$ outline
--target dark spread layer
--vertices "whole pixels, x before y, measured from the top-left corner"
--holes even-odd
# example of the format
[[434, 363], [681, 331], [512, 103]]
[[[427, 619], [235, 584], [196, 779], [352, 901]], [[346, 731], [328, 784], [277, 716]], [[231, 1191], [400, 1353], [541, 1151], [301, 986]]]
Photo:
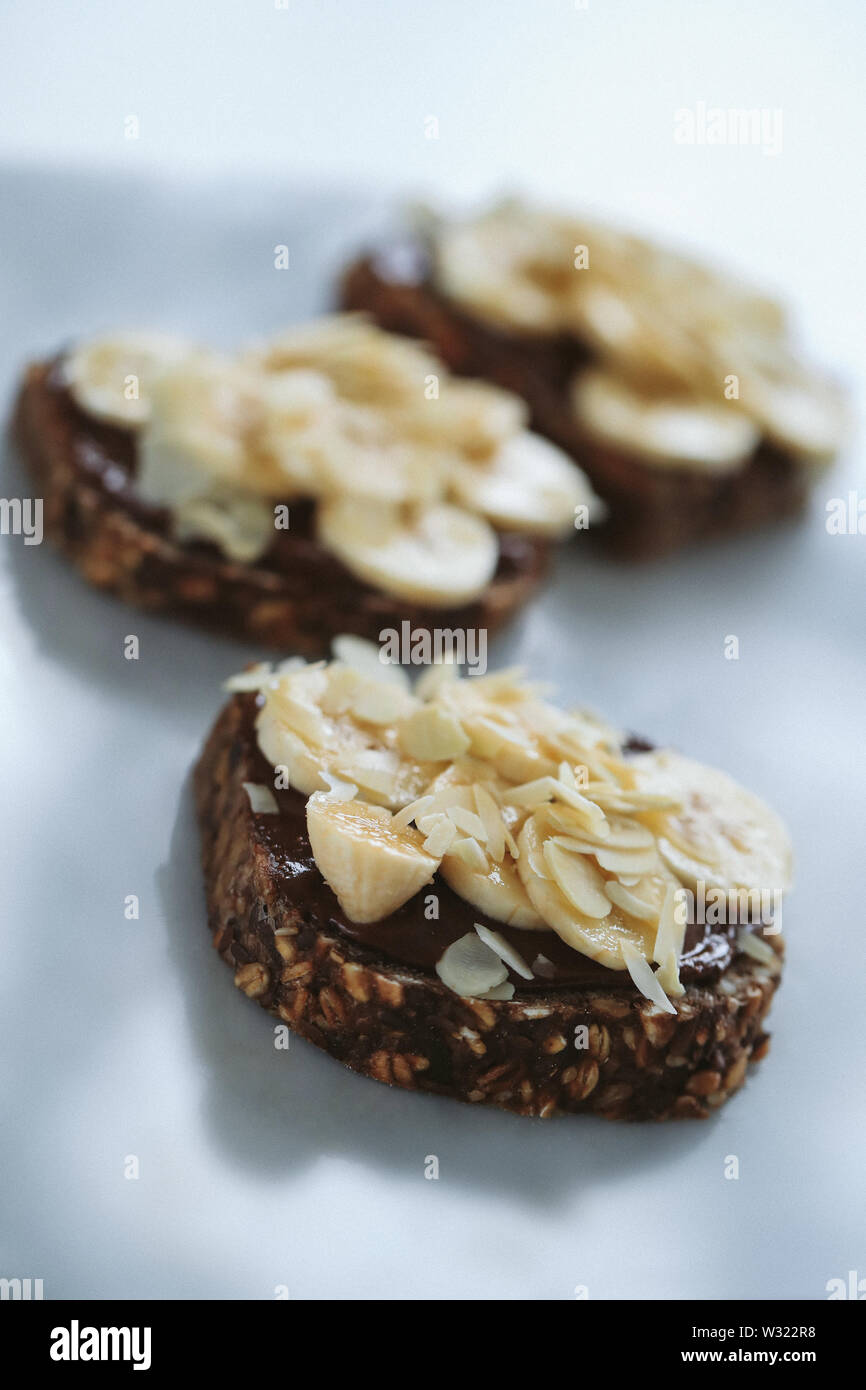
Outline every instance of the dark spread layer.
[[[65, 386], [62, 374], [62, 357], [50, 364], [45, 383], [68, 435], [76, 465], [147, 528], [164, 535], [170, 534], [170, 515], [168, 511], [141, 501], [134, 486], [137, 463], [135, 433], [95, 419], [80, 409]], [[290, 511], [290, 529], [275, 531], [271, 547], [254, 565], [278, 574], [283, 580], [297, 576], [305, 589], [338, 593], [350, 586], [373, 595], [377, 592], [360, 580], [316, 540], [314, 532], [314, 503], [308, 499], [285, 499]], [[539, 568], [542, 545], [527, 536], [513, 533], [499, 534], [500, 558], [494, 581], [511, 579]], [[227, 563], [218, 548], [204, 541], [188, 541], [182, 547], [192, 555]]]
[[[453, 892], [438, 874], [433, 883], [388, 918], [375, 923], [359, 924], [349, 921], [316, 866], [306, 829], [306, 797], [295, 790], [274, 790], [280, 814], [256, 814], [254, 819], [258, 840], [269, 852], [271, 869], [276, 884], [316, 927], [334, 927], [351, 939], [390, 960], [431, 972], [449, 944], [473, 930], [476, 921], [502, 934], [520, 954], [530, 968], [540, 953], [552, 967], [529, 982], [510, 970], [510, 978], [522, 990], [575, 987], [635, 989], [627, 972], [610, 970], [569, 947], [552, 931], [532, 931], [508, 926], [486, 916]], [[736, 926], [712, 927], [691, 923], [687, 928], [681, 975], [683, 983], [711, 984], [734, 960]], [[273, 788], [275, 772], [259, 750], [255, 733], [256, 697], [243, 696], [243, 730], [236, 755], [245, 761], [246, 780]], [[424, 910], [430, 893], [438, 898], [438, 919], [429, 921]], [[634, 748], [648, 746], [635, 739]]]

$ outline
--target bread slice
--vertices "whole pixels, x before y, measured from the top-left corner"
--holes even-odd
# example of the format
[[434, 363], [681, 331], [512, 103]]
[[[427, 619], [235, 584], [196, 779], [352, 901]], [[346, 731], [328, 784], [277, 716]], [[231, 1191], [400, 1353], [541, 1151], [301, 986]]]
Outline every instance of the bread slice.
[[771, 524], [799, 515], [804, 510], [813, 469], [763, 442], [744, 467], [725, 475], [697, 469], [659, 469], [601, 442], [581, 429], [569, 402], [569, 385], [575, 372], [590, 361], [589, 351], [574, 339], [518, 336], [496, 329], [467, 314], [439, 291], [425, 269], [423, 251], [419, 246], [414, 257], [400, 256], [398, 274], [386, 255], [365, 257], [349, 267], [342, 280], [340, 306], [368, 313], [386, 330], [423, 338], [454, 372], [488, 379], [524, 398], [530, 409], [532, 427], [575, 458], [608, 508], [608, 518], [597, 534], [607, 549], [623, 559], [644, 560], [667, 554], [687, 544]]
[[[195, 776], [209, 925], [215, 947], [233, 971], [236, 986], [296, 1032], [358, 1072], [390, 1084], [543, 1117], [565, 1112], [591, 1112], [619, 1120], [707, 1116], [743, 1084], [749, 1062], [765, 1056], [768, 1045], [764, 1024], [778, 982], [779, 968], [741, 953], [707, 983], [690, 983], [672, 1015], [661, 1011], [634, 988], [626, 975], [594, 966], [583, 986], [530, 988], [518, 976], [513, 1000], [463, 999], [447, 988], [432, 970], [406, 964], [350, 935], [341, 925], [338, 903], [318, 873], [302, 828], [292, 843], [290, 873], [275, 846], [272, 814], [254, 812], [243, 783], [261, 783], [265, 767], [254, 733], [255, 696], [238, 694], [223, 709], [200, 757]], [[781, 937], [767, 938], [781, 959]]]
[[164, 612], [273, 649], [317, 656], [326, 653], [335, 634], [351, 633], [377, 641], [380, 631], [408, 621], [415, 632], [434, 628], [496, 630], [526, 602], [545, 574], [550, 543], [520, 534], [500, 535], [499, 569], [479, 599], [456, 609], [436, 609], [396, 599], [360, 581], [316, 541], [302, 505], [292, 504], [293, 530], [280, 534], [263, 560], [247, 566], [225, 558], [216, 547], [203, 543], [178, 544], [170, 534], [167, 514], [138, 502], [134, 492], [135, 447], [132, 433], [97, 421], [78, 409], [61, 383], [56, 361], [31, 366], [19, 394], [14, 422], [15, 439], [44, 506], [44, 531], [90, 583], [137, 607]]

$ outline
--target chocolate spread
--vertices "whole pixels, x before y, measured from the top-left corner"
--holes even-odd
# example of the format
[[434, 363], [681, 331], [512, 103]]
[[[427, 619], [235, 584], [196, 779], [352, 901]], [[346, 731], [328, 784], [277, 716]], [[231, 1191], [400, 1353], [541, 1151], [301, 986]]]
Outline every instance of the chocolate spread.
[[[488, 917], [456, 894], [437, 873], [433, 882], [387, 918], [373, 923], [357, 924], [348, 919], [316, 866], [306, 828], [306, 797], [297, 791], [274, 789], [280, 815], [262, 814], [254, 816], [257, 840], [270, 853], [270, 868], [278, 885], [284, 885], [285, 895], [315, 926], [333, 928], [392, 961], [431, 972], [450, 943], [473, 930], [476, 921], [500, 933], [517, 950], [530, 969], [539, 953], [550, 963], [543, 975], [536, 972], [529, 982], [510, 970], [509, 977], [522, 990], [545, 990], [558, 987], [635, 989], [627, 972], [610, 970], [571, 948], [554, 931], [534, 931], [508, 926]], [[735, 953], [736, 927], [688, 924], [680, 972], [682, 983], [711, 984], [730, 965]], [[273, 769], [258, 749], [254, 725], [256, 697], [245, 696], [244, 728], [240, 755], [244, 757], [249, 774], [247, 780], [273, 787]], [[432, 894], [438, 901], [438, 918], [429, 920], [425, 910]], [[646, 746], [644, 740], [631, 740], [625, 747]]]
[[[56, 404], [72, 446], [75, 465], [135, 517], [139, 524], [162, 535], [170, 533], [171, 519], [168, 510], [142, 502], [136, 491], [137, 450], [134, 432], [97, 420], [79, 408], [64, 383], [61, 356], [52, 363], [45, 385]], [[366, 595], [371, 606], [381, 604], [390, 609], [394, 602], [356, 577], [315, 539], [315, 502], [296, 498], [290, 500], [290, 529], [275, 530], [272, 545], [253, 567], [278, 573], [284, 585], [301, 597], [311, 593], [339, 595], [350, 588], [355, 595]], [[542, 547], [536, 539], [517, 533], [498, 533], [500, 553], [495, 580], [507, 580], [540, 568]], [[211, 561], [223, 567], [230, 564], [217, 547], [205, 541], [187, 541], [182, 548], [192, 557]], [[459, 612], [465, 620], [471, 615], [471, 604], [459, 609], [441, 610], [441, 622], [447, 627], [450, 617]]]

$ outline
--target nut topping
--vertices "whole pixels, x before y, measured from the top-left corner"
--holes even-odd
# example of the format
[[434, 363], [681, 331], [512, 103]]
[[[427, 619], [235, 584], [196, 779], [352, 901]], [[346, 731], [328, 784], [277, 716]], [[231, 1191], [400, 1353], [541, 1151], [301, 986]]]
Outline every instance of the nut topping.
[[[779, 305], [730, 278], [643, 239], [577, 218], [509, 202], [469, 221], [433, 226], [434, 273], [443, 292], [481, 319], [514, 334], [571, 335], [594, 350], [596, 365], [579, 373], [572, 385], [572, 409], [586, 432], [619, 447], [653, 467], [731, 471], [744, 466], [762, 437], [806, 462], [822, 463], [837, 453], [847, 430], [847, 407], [838, 385], [797, 358], [789, 345], [784, 314]], [[737, 380], [736, 394], [727, 392], [730, 381]]]
[[211, 541], [231, 559], [250, 564], [266, 553], [275, 538], [275, 507], [303, 497], [315, 501], [318, 541], [361, 579], [390, 594], [436, 606], [465, 603], [481, 595], [493, 577], [500, 553], [495, 528], [551, 538], [570, 532], [578, 505], [598, 506], [585, 476], [558, 448], [527, 432], [524, 403], [499, 387], [452, 377], [445, 366], [417, 342], [384, 332], [357, 316], [340, 315], [285, 332], [236, 356], [221, 355], [153, 335], [120, 334], [73, 348], [63, 368], [69, 388], [81, 409], [137, 432], [136, 487], [143, 501], [170, 510], [177, 539]]
[[[261, 752], [309, 799], [306, 818], [316, 864], [352, 920], [365, 923], [387, 917], [440, 874], [452, 889], [491, 920], [526, 929], [556, 932], [569, 946], [614, 971], [628, 970], [638, 989], [663, 1012], [684, 992], [678, 976], [686, 923], [685, 898], [700, 879], [745, 893], [787, 887], [791, 853], [783, 825], [765, 805], [722, 774], [666, 750], [627, 755], [618, 732], [584, 712], [566, 713], [543, 700], [537, 690], [513, 672], [439, 682], [426, 680], [412, 691], [390, 673], [377, 679], [374, 648], [363, 658], [357, 643], [341, 648], [353, 662], [259, 668], [239, 684], [259, 688], [264, 701], [256, 725]], [[497, 932], [479, 924], [475, 934], [447, 948], [439, 977], [458, 993], [497, 1001], [511, 996], [508, 969], [525, 978], [546, 972], [544, 950], [530, 968]], [[764, 960], [765, 942], [745, 932], [738, 947]], [[577, 781], [578, 767], [591, 769], [589, 780]]]

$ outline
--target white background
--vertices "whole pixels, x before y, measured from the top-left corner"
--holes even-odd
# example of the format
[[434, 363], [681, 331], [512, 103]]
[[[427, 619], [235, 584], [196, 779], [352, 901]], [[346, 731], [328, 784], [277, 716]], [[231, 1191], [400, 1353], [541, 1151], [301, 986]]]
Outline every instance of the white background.
[[[570, 1298], [579, 1283], [594, 1297], [824, 1297], [827, 1279], [866, 1269], [861, 1181], [864, 1161], [862, 971], [864, 537], [826, 535], [824, 501], [863, 481], [857, 445], [819, 488], [804, 526], [722, 545], [635, 573], [571, 549], [551, 589], [492, 655], [525, 660], [573, 697], [741, 776], [789, 817], [798, 851], [799, 885], [785, 912], [791, 963], [773, 1014], [773, 1050], [743, 1094], [707, 1125], [632, 1129], [590, 1121], [531, 1122], [390, 1091], [355, 1077], [299, 1041], [275, 1055], [268, 1017], [237, 995], [207, 941], [185, 777], [220, 700], [219, 681], [253, 652], [132, 613], [84, 588], [48, 549], [2, 538], [7, 821], [2, 834], [4, 906], [0, 1276], [44, 1278], [46, 1295], [268, 1297], [283, 1283], [294, 1296]], [[7, 5], [0, 78], [0, 333], [4, 400], [26, 358], [94, 326], [149, 320], [230, 342], [326, 305], [335, 266], [380, 217], [379, 189], [465, 201], [510, 187], [600, 210], [730, 262], [785, 293], [816, 356], [862, 386], [863, 220], [860, 66], [865, 28], [862, 5], [638, 3], [356, 3], [123, 3]], [[673, 142], [674, 110], [697, 104], [783, 109], [783, 150], [775, 157], [754, 148], [687, 148]], [[292, 271], [273, 271], [275, 243], [291, 244]], [[141, 636], [141, 662], [122, 661], [125, 633]], [[123, 897], [141, 895], [141, 921], [124, 921]], [[740, 662], [721, 657], [728, 633], [740, 636]], [[140, 1157], [141, 1179], [123, 1180], [125, 1155]], [[422, 1178], [429, 1153], [440, 1156], [440, 1181]], [[740, 1157], [740, 1181], [723, 1179], [728, 1154]], [[128, 115], [139, 117], [140, 139], [123, 137]], [[427, 117], [439, 118], [439, 140], [425, 139]]]

